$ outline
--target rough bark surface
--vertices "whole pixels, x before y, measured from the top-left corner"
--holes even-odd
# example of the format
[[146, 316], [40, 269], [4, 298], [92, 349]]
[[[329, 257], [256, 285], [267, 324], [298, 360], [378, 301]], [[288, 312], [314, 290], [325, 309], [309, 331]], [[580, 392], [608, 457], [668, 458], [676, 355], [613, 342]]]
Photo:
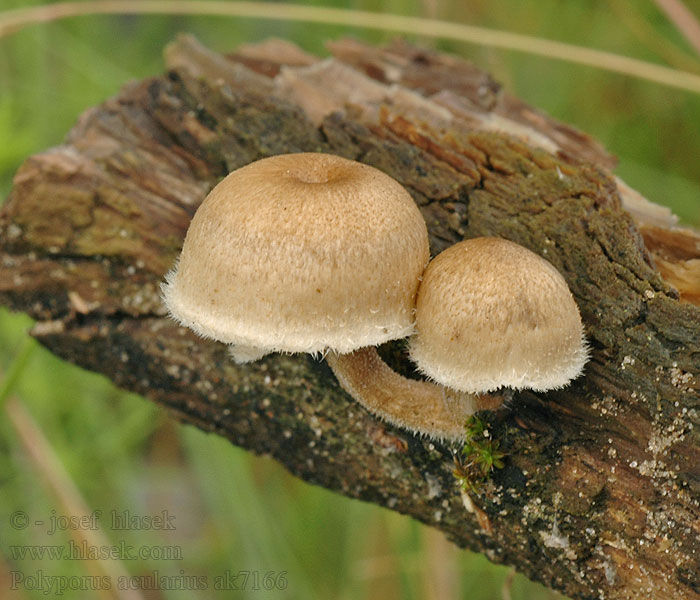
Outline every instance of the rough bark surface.
[[[170, 408], [178, 417], [255, 452], [272, 455], [291, 472], [308, 481], [404, 513], [441, 530], [457, 544], [480, 552], [574, 598], [700, 598], [700, 308], [692, 303], [699, 285], [700, 239], [693, 231], [677, 231], [668, 215], [635, 222], [621, 200], [635, 195], [606, 171], [615, 161], [587, 136], [549, 118], [504, 92], [487, 74], [458, 59], [399, 43], [381, 49], [346, 40], [330, 45], [334, 58], [322, 61], [280, 41], [242, 48], [228, 58], [211, 52], [185, 36], [166, 49], [167, 75], [130, 84], [116, 97], [83, 114], [63, 145], [28, 159], [18, 172], [0, 221], [0, 302], [39, 320], [32, 333], [53, 352]], [[371, 164], [396, 178], [410, 191], [428, 222], [433, 255], [464, 237], [498, 235], [515, 241], [548, 258], [565, 276], [580, 307], [593, 354], [584, 376], [565, 389], [545, 394], [517, 393], [509, 409], [489, 415], [490, 431], [507, 453], [506, 464], [471, 498], [478, 510], [467, 513], [454, 478], [451, 449], [419, 439], [378, 422], [342, 392], [325, 363], [306, 356], [270, 356], [252, 365], [238, 366], [228, 359], [224, 345], [199, 339], [165, 317], [158, 285], [176, 257], [190, 219], [207, 192], [227, 172], [261, 157], [295, 151], [327, 151]], [[396, 368], [411, 371], [399, 345], [383, 349]], [[688, 282], [682, 301], [672, 283], [679, 269]], [[663, 279], [654, 265], [655, 256], [667, 266]], [[655, 211], [641, 200], [636, 206], [648, 216]]]

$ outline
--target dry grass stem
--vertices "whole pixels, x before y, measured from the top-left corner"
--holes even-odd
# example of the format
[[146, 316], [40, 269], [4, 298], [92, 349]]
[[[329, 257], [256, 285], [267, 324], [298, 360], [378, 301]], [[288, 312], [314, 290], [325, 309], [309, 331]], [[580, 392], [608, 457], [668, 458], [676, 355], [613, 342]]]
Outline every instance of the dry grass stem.
[[520, 34], [437, 20], [397, 15], [323, 7], [315, 7], [284, 3], [242, 2], [225, 2], [206, 0], [98, 0], [82, 2], [66, 2], [14, 10], [0, 13], [0, 38], [30, 25], [72, 17], [102, 14], [180, 14], [222, 16], [316, 23], [368, 28], [435, 38], [448, 39], [557, 59], [609, 71], [700, 94], [700, 76], [687, 72], [603, 51]]
[[700, 22], [693, 12], [680, 0], [654, 0], [657, 7], [661, 10], [700, 55]]
[[[89, 517], [92, 512], [39, 426], [25, 408], [15, 397], [8, 399], [5, 409], [9, 419], [36, 470], [45, 481], [57, 500], [63, 514], [72, 516]], [[116, 582], [121, 578], [128, 578], [129, 574], [118, 560], [85, 560], [86, 568], [95, 576], [107, 576], [112, 582]], [[105, 548], [112, 545], [99, 529], [77, 528], [70, 531], [77, 546], [85, 545], [94, 548]], [[95, 590], [99, 597], [105, 600], [145, 600], [137, 590], [120, 590], [114, 584], [110, 590]]]

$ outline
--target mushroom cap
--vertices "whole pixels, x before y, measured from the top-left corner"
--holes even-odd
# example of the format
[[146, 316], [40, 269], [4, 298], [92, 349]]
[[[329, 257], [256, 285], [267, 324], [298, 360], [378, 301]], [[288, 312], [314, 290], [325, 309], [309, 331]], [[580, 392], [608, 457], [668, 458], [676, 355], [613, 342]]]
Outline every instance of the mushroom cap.
[[439, 254], [427, 267], [418, 292], [416, 314], [416, 334], [410, 341], [410, 356], [424, 374], [441, 384], [462, 392], [481, 393], [507, 387], [516, 389], [529, 388], [539, 391], [561, 387], [580, 374], [588, 357], [588, 353], [578, 308], [564, 278], [549, 262], [518, 244], [500, 238], [475, 238], [458, 243]]
[[275, 351], [319, 353], [328, 349], [343, 353], [412, 334], [415, 298], [420, 277], [429, 259], [427, 227], [412, 197], [399, 183], [375, 168], [336, 156], [317, 153], [278, 155], [254, 162], [229, 174], [206, 197], [191, 222], [178, 263], [167, 276], [162, 297], [174, 318], [203, 336], [232, 344]]

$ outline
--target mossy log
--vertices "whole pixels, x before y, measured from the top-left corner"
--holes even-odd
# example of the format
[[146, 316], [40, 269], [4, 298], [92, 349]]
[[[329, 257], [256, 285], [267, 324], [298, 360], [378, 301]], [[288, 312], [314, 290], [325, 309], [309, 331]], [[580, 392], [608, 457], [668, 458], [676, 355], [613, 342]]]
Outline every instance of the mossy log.
[[[38, 320], [32, 334], [52, 352], [169, 408], [178, 417], [257, 453], [270, 455], [296, 475], [312, 483], [404, 513], [444, 532], [456, 544], [484, 553], [573, 598], [700, 598], [700, 306], [700, 239], [694, 231], [677, 229], [669, 213], [646, 202], [608, 172], [615, 160], [587, 136], [544, 115], [504, 92], [488, 75], [460, 59], [398, 43], [381, 49], [346, 40], [329, 45], [334, 58], [322, 61], [280, 40], [242, 48], [226, 58], [183, 36], [166, 49], [167, 74], [130, 84], [116, 97], [84, 114], [61, 146], [29, 158], [17, 174], [0, 221], [0, 302]], [[565, 277], [580, 307], [593, 356], [583, 376], [565, 389], [545, 394], [517, 393], [508, 409], [488, 415], [490, 433], [506, 453], [505, 466], [470, 496], [474, 512], [467, 511], [453, 475], [453, 449], [384, 425], [354, 403], [338, 385], [324, 361], [303, 355], [271, 355], [252, 365], [235, 366], [223, 345], [200, 339], [166, 317], [158, 287], [176, 257], [192, 215], [208, 191], [229, 171], [265, 156], [296, 151], [325, 151], [368, 163], [393, 176], [410, 191], [428, 223], [433, 256], [462, 238], [489, 235], [512, 239], [550, 260]], [[399, 343], [382, 349], [397, 370], [412, 371]]]

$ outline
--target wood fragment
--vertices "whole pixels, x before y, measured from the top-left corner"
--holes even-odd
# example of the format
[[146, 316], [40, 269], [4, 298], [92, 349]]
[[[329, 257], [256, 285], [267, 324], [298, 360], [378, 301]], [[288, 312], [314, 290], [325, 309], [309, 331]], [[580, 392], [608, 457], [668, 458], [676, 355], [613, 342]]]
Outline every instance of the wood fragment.
[[[405, 513], [446, 533], [458, 545], [476, 550], [576, 599], [699, 598], [700, 594], [700, 318], [696, 271], [700, 252], [696, 232], [679, 229], [661, 210], [645, 222], [625, 209], [625, 191], [608, 171], [615, 161], [596, 141], [508, 95], [488, 74], [459, 59], [399, 42], [383, 49], [347, 40], [332, 43], [333, 60], [323, 64], [284, 43], [245, 48], [225, 58], [188, 37], [180, 37], [166, 51], [169, 73], [125, 86], [118, 96], [84, 113], [63, 145], [29, 158], [18, 171], [10, 197], [0, 213], [0, 302], [39, 321], [33, 334], [54, 353], [168, 407], [176, 416], [258, 453], [271, 454], [297, 477]], [[191, 217], [208, 191], [229, 171], [264, 156], [297, 151], [325, 151], [362, 161], [388, 172], [410, 191], [427, 221], [433, 255], [464, 237], [495, 235], [514, 240], [550, 260], [565, 277], [580, 307], [593, 354], [584, 376], [565, 389], [545, 394], [516, 393], [509, 409], [488, 416], [490, 433], [508, 456], [474, 500], [482, 518], [466, 512], [452, 470], [452, 449], [383, 425], [351, 401], [322, 362], [306, 356], [271, 356], [246, 367], [232, 364], [223, 345], [201, 339], [167, 319], [159, 296], [159, 282], [175, 260]], [[379, 350], [398, 371], [412, 371], [399, 343]], [[319, 83], [315, 76], [325, 70], [345, 75]], [[343, 85], [352, 71], [352, 91]]]

